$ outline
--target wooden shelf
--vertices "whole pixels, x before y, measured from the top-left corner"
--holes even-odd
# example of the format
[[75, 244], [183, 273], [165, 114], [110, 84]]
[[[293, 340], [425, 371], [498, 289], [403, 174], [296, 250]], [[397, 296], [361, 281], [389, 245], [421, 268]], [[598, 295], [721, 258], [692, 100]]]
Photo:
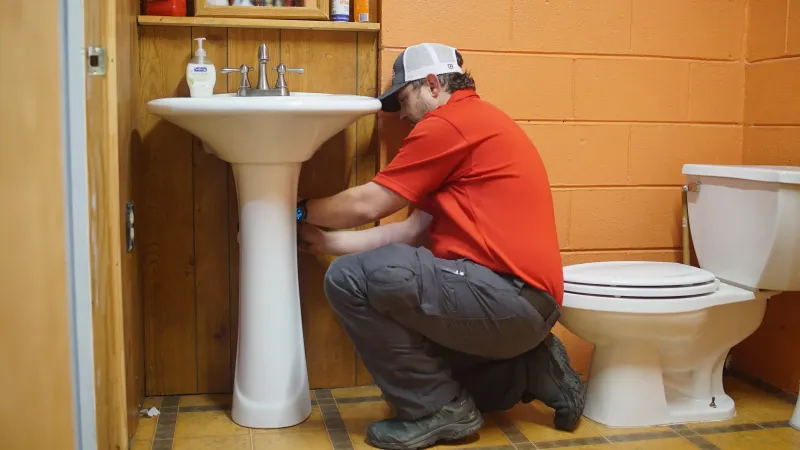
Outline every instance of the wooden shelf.
[[146, 26], [193, 26], [239, 28], [288, 29], [320, 30], [337, 31], [355, 31], [376, 32], [380, 31], [380, 23], [334, 22], [330, 21], [267, 19], [243, 18], [201, 17], [150, 16], [141, 14], [138, 18], [139, 25]]

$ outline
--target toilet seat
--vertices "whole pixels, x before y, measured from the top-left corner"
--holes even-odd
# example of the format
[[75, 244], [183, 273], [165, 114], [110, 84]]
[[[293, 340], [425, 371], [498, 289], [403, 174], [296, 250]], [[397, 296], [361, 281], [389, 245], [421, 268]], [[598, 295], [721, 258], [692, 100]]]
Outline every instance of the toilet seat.
[[564, 267], [564, 307], [599, 311], [659, 314], [687, 312], [705, 309], [717, 305], [752, 300], [756, 297], [753, 292], [720, 282], [711, 272], [695, 267], [677, 263], [646, 261], [613, 261], [578, 264]]
[[719, 281], [713, 274], [705, 270], [688, 265], [665, 262], [635, 261], [615, 261], [583, 264], [564, 268], [565, 292], [597, 296], [631, 298], [654, 298], [665, 299], [712, 294], [719, 288]]

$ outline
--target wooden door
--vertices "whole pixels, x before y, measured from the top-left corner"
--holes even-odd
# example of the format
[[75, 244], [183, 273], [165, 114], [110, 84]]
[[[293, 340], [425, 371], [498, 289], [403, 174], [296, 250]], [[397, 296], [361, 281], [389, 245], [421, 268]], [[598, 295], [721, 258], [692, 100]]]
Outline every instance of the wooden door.
[[[98, 47], [105, 50], [105, 73], [86, 75], [86, 113], [88, 192], [90, 200], [89, 222], [91, 243], [92, 301], [97, 437], [99, 449], [126, 449], [136, 422], [136, 412], [140, 403], [141, 389], [137, 390], [135, 345], [130, 345], [132, 336], [136, 334], [135, 311], [130, 307], [131, 315], [125, 317], [125, 298], [129, 306], [135, 289], [133, 257], [128, 252], [125, 236], [125, 201], [129, 192], [127, 155], [129, 147], [132, 119], [130, 104], [134, 54], [135, 38], [131, 41], [130, 19], [135, 12], [128, 1], [84, 0], [85, 44], [87, 48]], [[121, 189], [120, 173], [127, 182]], [[126, 385], [126, 368], [130, 372]], [[123, 270], [126, 278], [123, 292]]]
[[0, 204], [2, 210], [0, 224], [0, 297], [3, 310], [0, 316], [0, 385], [4, 390], [0, 408], [0, 447], [10, 449], [74, 449], [76, 438], [70, 344], [67, 249], [67, 216], [65, 201], [63, 105], [62, 100], [62, 45], [58, 0], [45, 0], [36, 2], [0, 2], [0, 53], [5, 61], [0, 72], [0, 84], [3, 88], [0, 112]]

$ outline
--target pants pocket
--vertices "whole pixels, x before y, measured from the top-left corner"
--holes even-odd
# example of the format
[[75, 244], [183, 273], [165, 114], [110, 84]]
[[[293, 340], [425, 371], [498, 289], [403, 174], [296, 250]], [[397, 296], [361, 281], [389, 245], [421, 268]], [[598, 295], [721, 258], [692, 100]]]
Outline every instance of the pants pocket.
[[428, 303], [430, 311], [425, 311], [431, 314], [450, 316], [457, 316], [459, 312], [459, 299], [457, 295], [458, 291], [464, 292], [467, 282], [465, 275], [463, 264], [461, 261], [454, 261], [440, 260], [433, 263], [437, 273], [439, 298], [423, 298], [423, 303]]
[[384, 314], [397, 310], [417, 309], [420, 305], [419, 298], [419, 287], [417, 275], [406, 267], [392, 266], [385, 266], [372, 271], [369, 275], [367, 282], [367, 297], [370, 303], [375, 309]]

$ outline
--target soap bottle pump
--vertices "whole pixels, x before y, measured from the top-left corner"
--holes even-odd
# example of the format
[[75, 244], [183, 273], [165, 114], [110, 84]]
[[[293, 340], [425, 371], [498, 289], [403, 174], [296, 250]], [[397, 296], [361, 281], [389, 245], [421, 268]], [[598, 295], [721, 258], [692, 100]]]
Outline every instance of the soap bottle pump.
[[209, 97], [213, 95], [213, 91], [216, 80], [216, 72], [215, 67], [208, 57], [203, 47], [203, 42], [206, 38], [200, 37], [193, 40], [198, 41], [198, 46], [193, 57], [187, 66], [186, 73], [186, 78], [189, 88], [191, 97]]

